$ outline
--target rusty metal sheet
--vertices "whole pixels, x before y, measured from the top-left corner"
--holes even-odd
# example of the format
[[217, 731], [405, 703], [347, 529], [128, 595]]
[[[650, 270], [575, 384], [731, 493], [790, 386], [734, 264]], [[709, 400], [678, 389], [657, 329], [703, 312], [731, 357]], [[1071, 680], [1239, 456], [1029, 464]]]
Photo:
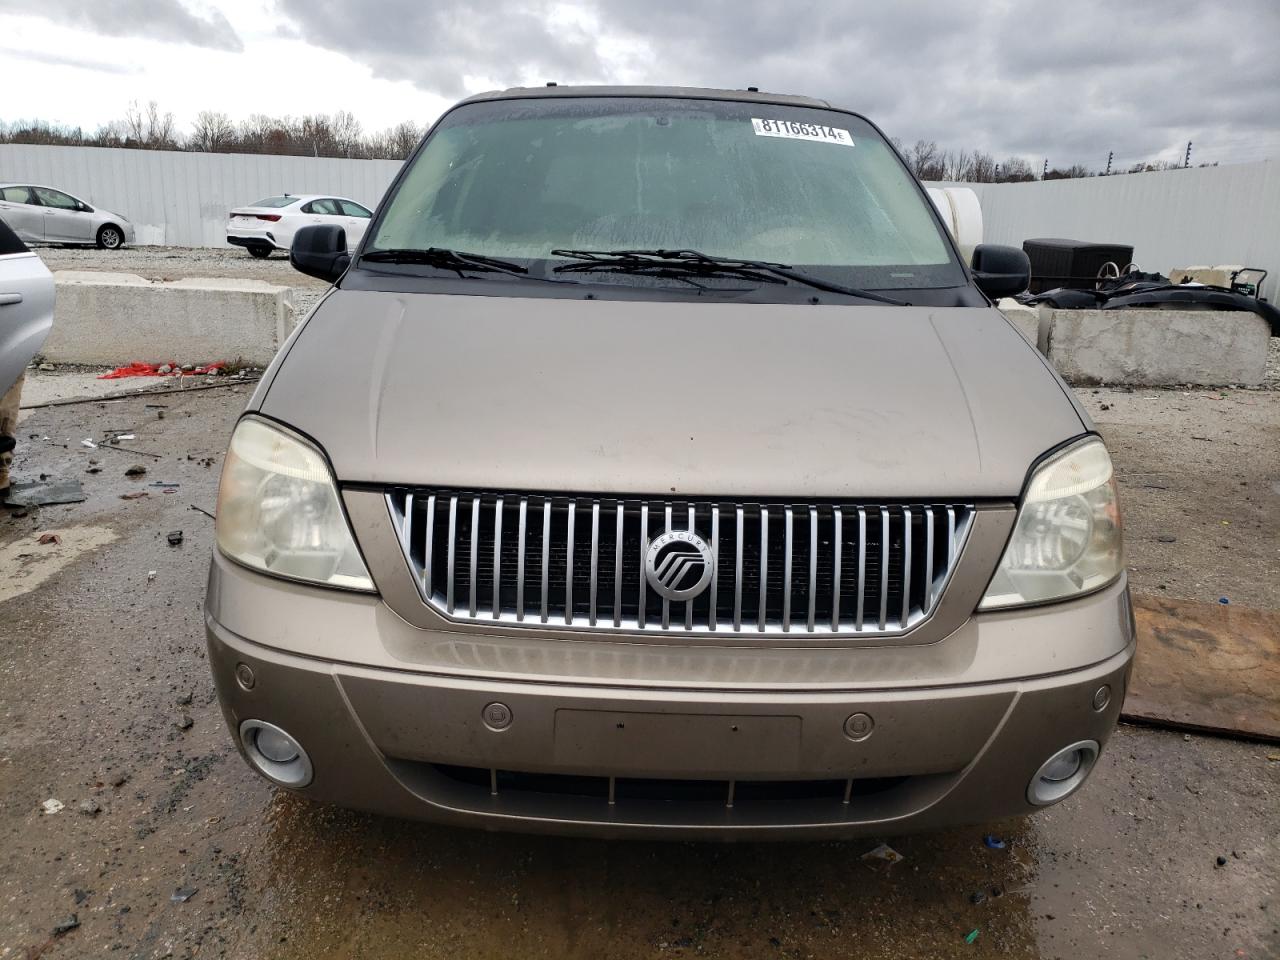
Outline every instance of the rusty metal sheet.
[[1280, 741], [1280, 612], [1229, 605], [1134, 596], [1138, 641], [1134, 669], [1122, 711], [1123, 719], [1180, 728]]

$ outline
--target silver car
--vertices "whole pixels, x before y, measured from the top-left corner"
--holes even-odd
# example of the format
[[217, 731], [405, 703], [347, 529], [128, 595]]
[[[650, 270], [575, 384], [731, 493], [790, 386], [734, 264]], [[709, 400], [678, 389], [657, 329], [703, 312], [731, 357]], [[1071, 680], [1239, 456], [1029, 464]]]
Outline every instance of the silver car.
[[308, 797], [392, 814], [488, 828], [638, 836], [763, 838], [879, 835], [1028, 813], [1065, 799], [1085, 783], [1116, 724], [1135, 647], [1112, 462], [1091, 421], [1046, 361], [991, 303], [1026, 288], [1030, 265], [1020, 249], [979, 245], [967, 266], [920, 185], [872, 122], [821, 101], [752, 91], [551, 87], [478, 95], [447, 111], [401, 170], [354, 255], [340, 225], [301, 227], [290, 250], [295, 267], [335, 284], [278, 354], [233, 433], [221, 480], [206, 615], [210, 661], [228, 727], [249, 765], [271, 781]]
[[37, 255], [29, 251], [18, 237], [0, 222], [0, 398], [10, 389], [22, 374], [26, 366], [39, 351], [51, 330], [55, 295], [55, 286], [51, 273]]
[[62, 190], [36, 184], [0, 183], [0, 219], [10, 226], [24, 242], [93, 245], [105, 249], [116, 249], [135, 242], [135, 229], [128, 219], [116, 213], [92, 205]]

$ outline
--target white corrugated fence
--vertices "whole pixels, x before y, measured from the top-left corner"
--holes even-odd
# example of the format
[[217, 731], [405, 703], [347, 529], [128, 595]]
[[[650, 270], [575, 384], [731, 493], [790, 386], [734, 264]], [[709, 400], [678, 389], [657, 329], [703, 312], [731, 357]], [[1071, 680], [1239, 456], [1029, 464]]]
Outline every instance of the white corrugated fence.
[[282, 193], [325, 193], [350, 198], [374, 208], [401, 165], [401, 161], [234, 154], [219, 154], [84, 147], [0, 144], [0, 181], [32, 182], [64, 189], [90, 203], [129, 218], [135, 225], [138, 243], [184, 246], [224, 246], [227, 214], [234, 207]]

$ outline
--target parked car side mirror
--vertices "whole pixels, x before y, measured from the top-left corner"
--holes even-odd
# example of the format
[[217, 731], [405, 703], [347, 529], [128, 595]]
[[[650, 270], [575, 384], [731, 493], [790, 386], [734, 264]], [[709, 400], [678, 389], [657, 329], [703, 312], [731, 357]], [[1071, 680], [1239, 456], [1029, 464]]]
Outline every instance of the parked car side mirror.
[[88, 213], [93, 213], [94, 209], [88, 204], [79, 200], [77, 208], [79, 212]]
[[303, 273], [331, 283], [336, 282], [343, 274], [350, 263], [345, 230], [342, 226], [330, 224], [304, 226], [298, 229], [290, 249], [290, 261], [293, 267]]
[[978, 288], [991, 299], [996, 300], [1002, 297], [1012, 296], [1027, 290], [1030, 280], [1030, 262], [1026, 253], [1020, 248], [990, 244], [979, 244], [974, 249], [972, 257], [972, 273], [974, 281]]

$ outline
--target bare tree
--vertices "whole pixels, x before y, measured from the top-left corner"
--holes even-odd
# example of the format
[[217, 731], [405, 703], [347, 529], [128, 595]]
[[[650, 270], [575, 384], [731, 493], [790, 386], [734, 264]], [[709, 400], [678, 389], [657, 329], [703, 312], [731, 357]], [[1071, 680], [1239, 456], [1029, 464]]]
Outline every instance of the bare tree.
[[332, 116], [332, 124], [334, 140], [340, 154], [344, 156], [359, 156], [362, 136], [362, 128], [360, 123], [354, 115], [347, 111], [340, 111]]
[[389, 150], [386, 155], [388, 158], [399, 159], [406, 159], [423, 136], [423, 132], [414, 122], [406, 121], [399, 124], [387, 132]]
[[206, 152], [227, 152], [234, 146], [236, 139], [236, 130], [227, 114], [215, 111], [201, 111], [196, 116], [188, 143], [190, 149]]
[[127, 145], [149, 149], [174, 149], [178, 146], [175, 136], [175, 124], [172, 112], [161, 112], [157, 102], [152, 99], [144, 108], [140, 107], [137, 101], [131, 101], [125, 113], [123, 124]]
[[913, 146], [908, 150], [906, 156], [914, 174], [919, 179], [928, 179], [926, 172], [931, 170], [937, 159], [938, 149], [936, 142], [932, 141], [917, 140]]

